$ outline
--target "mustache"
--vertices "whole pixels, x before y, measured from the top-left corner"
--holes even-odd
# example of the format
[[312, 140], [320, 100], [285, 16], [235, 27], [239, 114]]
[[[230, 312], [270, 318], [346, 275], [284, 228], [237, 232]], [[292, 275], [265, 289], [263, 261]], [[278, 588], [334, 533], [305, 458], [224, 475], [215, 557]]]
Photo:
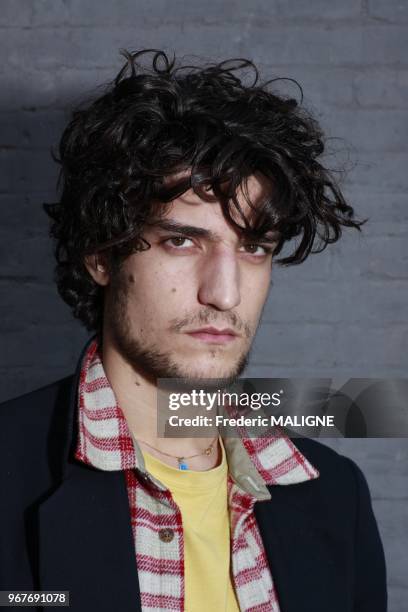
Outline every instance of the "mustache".
[[241, 320], [236, 313], [231, 312], [222, 314], [224, 318], [220, 319], [220, 313], [212, 310], [203, 310], [194, 315], [189, 315], [181, 319], [177, 318], [170, 321], [170, 326], [173, 331], [180, 332], [185, 327], [199, 323], [204, 325], [215, 324], [220, 327], [229, 326], [238, 332], [243, 333], [247, 338], [251, 338], [253, 334], [251, 326]]

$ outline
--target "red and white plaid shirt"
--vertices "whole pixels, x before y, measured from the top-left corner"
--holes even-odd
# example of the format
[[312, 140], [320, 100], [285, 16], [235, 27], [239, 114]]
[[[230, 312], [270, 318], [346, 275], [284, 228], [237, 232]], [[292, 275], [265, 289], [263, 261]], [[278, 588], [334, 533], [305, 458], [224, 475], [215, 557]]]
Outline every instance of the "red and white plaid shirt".
[[[184, 612], [184, 538], [181, 513], [169, 490], [146, 470], [142, 453], [128, 425], [105, 374], [96, 337], [90, 344], [83, 360], [79, 386], [79, 434], [75, 456], [79, 460], [102, 470], [124, 470], [129, 501], [131, 521], [143, 612], [164, 611]], [[272, 498], [265, 485], [289, 485], [317, 478], [320, 474], [299, 451], [290, 439], [281, 432], [274, 437], [244, 438], [223, 437], [228, 463], [228, 497], [231, 531], [231, 560], [233, 581], [241, 612], [280, 612], [280, 607], [266, 555], [253, 510], [255, 502]], [[165, 528], [175, 535], [171, 538], [159, 537]]]

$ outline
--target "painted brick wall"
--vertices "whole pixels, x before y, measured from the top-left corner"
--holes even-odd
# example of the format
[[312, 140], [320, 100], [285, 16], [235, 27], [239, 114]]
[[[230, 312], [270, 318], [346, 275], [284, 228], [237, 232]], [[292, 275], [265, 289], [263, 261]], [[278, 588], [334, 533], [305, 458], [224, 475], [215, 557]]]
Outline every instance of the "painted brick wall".
[[[312, 256], [301, 267], [274, 270], [274, 281], [248, 374], [255, 376], [330, 376], [340, 383], [351, 376], [390, 377], [407, 376], [408, 228], [408, 121], [408, 3], [394, 0], [347, 0], [327, 2], [322, 0], [209, 0], [205, 2], [173, 0], [2, 0], [0, 14], [0, 166], [0, 287], [1, 381], [0, 400], [15, 396], [71, 372], [86, 335], [57, 296], [52, 281], [53, 261], [41, 202], [54, 200], [56, 169], [49, 152], [65, 122], [70, 105], [96, 85], [112, 78], [121, 64], [119, 48], [161, 47], [169, 51], [215, 59], [237, 56], [251, 57], [271, 77], [287, 76], [297, 79], [304, 89], [304, 103], [319, 117], [329, 136], [342, 138], [331, 142], [339, 152], [329, 163], [346, 162], [350, 170], [343, 183], [346, 194], [361, 216], [370, 216], [362, 237], [353, 231], [319, 255]], [[408, 450], [407, 440], [326, 440], [328, 444], [356, 460], [367, 475], [387, 555], [391, 612], [407, 610]], [[295, 85], [284, 81], [279, 86], [284, 93], [298, 94]]]

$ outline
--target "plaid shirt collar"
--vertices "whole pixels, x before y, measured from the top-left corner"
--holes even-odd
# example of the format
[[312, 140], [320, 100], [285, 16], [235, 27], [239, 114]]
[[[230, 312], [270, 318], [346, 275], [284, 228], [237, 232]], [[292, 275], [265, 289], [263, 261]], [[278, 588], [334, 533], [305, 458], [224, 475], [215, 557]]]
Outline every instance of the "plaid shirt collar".
[[[105, 374], [98, 348], [98, 341], [96, 337], [90, 344], [83, 359], [79, 382], [79, 433], [75, 455], [77, 459], [102, 470], [114, 471], [136, 468], [147, 475], [162, 490], [164, 486], [146, 471], [143, 455], [138, 444], [128, 426], [123, 412], [119, 406], [112, 388]], [[319, 477], [319, 472], [300, 452], [292, 441], [279, 429], [275, 435], [270, 437], [248, 438], [223, 437], [227, 458], [229, 474], [238, 486], [257, 501], [266, 500], [272, 498], [266, 485], [285, 485], [301, 483]]]

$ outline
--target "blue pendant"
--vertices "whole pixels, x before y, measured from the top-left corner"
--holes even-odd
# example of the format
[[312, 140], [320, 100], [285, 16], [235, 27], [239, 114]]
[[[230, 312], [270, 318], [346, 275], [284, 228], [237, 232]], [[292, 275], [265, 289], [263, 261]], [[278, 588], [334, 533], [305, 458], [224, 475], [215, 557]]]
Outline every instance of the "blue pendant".
[[179, 469], [182, 470], [188, 470], [188, 465], [183, 460], [183, 458], [179, 458], [178, 461], [179, 465]]

